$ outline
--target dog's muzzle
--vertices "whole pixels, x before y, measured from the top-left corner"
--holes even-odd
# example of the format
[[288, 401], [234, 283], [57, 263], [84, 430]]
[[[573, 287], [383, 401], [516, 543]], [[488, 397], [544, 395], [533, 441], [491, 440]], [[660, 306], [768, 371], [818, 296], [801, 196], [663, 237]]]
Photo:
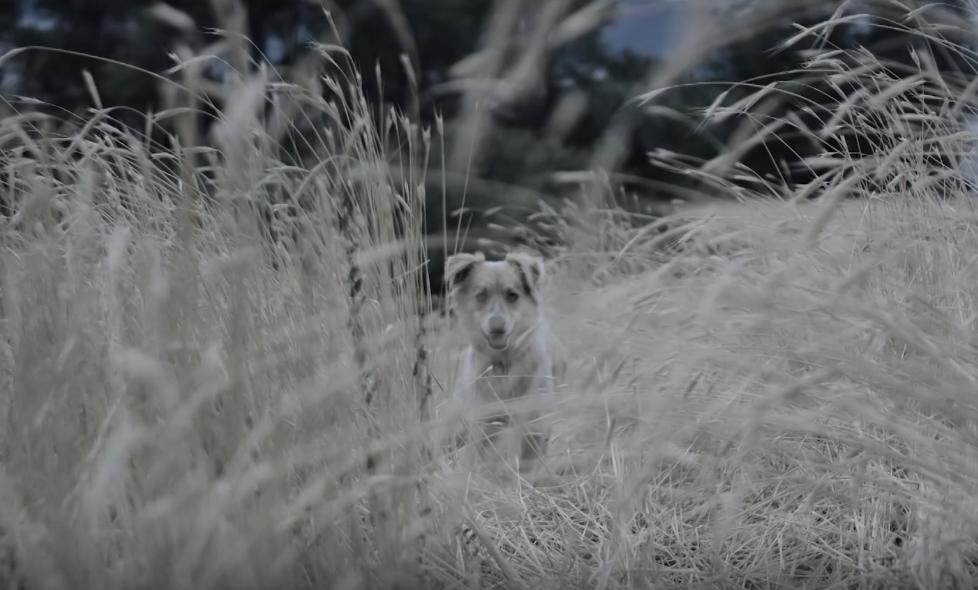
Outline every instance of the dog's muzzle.
[[500, 350], [506, 347], [507, 337], [506, 323], [504, 318], [498, 315], [494, 315], [489, 318], [487, 323], [488, 330], [487, 339], [490, 346], [495, 349]]

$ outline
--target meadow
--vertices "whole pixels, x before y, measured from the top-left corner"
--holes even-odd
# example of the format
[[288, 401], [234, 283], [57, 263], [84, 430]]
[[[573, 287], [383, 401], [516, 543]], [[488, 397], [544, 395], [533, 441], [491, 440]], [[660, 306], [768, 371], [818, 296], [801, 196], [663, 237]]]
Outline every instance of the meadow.
[[[681, 205], [668, 217], [650, 220], [626, 210], [599, 180], [583, 184], [581, 201], [537, 214], [561, 240], [547, 264], [548, 315], [571, 369], [558, 406], [546, 408], [556, 427], [543, 481], [527, 482], [502, 468], [491, 474], [461, 459], [453, 437], [461, 413], [452, 396], [460, 346], [424, 273], [429, 242], [423, 224], [429, 158], [440, 134], [396, 112], [377, 118], [354, 77], [330, 71], [322, 85], [338, 89], [332, 100], [254, 72], [217, 115], [210, 148], [153, 144], [114, 122], [112, 109], [96, 108], [69, 132], [46, 116], [16, 112], [0, 121], [4, 198], [11, 210], [0, 219], [0, 581], [9, 588], [673, 588], [967, 588], [978, 578], [978, 354], [976, 289], [978, 216], [964, 166], [977, 138], [962, 122], [976, 108], [975, 84], [957, 84], [922, 57], [915, 72], [901, 72], [867, 54], [826, 49], [811, 56], [809, 69], [839, 87], [839, 103], [820, 129], [807, 129], [790, 116], [759, 126], [721, 157], [688, 168], [739, 199]], [[791, 127], [828, 147], [807, 165], [818, 171], [814, 181], [765, 199], [735, 181], [751, 174], [735, 164], [742, 146]], [[262, 109], [271, 88], [324, 118], [317, 163], [307, 166], [284, 160], [276, 145], [283, 122]], [[758, 83], [745, 98], [709, 108], [706, 120], [751, 113], [782, 88]], [[852, 131], [872, 133], [880, 152], [861, 158], [827, 149]], [[174, 107], [157, 118], [192, 136], [193, 104]], [[338, 47], [320, 47], [324, 61], [336, 60]]]

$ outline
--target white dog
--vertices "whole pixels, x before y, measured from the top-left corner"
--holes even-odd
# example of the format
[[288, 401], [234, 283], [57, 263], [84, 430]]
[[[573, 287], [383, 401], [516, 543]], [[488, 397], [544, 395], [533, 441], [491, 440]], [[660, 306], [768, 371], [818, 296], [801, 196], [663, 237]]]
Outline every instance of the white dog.
[[487, 261], [482, 253], [453, 255], [446, 262], [446, 279], [454, 312], [469, 344], [465, 354], [459, 394], [469, 414], [481, 428], [482, 442], [498, 442], [497, 434], [510, 425], [520, 438], [520, 471], [529, 471], [545, 453], [549, 438], [549, 431], [540, 408], [554, 392], [557, 380], [563, 377], [563, 362], [556, 363], [545, 318], [540, 286], [544, 273], [544, 260], [528, 254], [510, 253], [502, 261]]

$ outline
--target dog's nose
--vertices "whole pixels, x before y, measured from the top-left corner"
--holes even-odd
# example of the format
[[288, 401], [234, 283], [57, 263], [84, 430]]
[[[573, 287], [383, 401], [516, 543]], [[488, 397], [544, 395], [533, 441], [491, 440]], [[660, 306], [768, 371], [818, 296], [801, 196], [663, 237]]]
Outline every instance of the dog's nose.
[[502, 316], [494, 315], [489, 318], [488, 324], [489, 330], [491, 335], [496, 336], [500, 336], [505, 334], [505, 321]]

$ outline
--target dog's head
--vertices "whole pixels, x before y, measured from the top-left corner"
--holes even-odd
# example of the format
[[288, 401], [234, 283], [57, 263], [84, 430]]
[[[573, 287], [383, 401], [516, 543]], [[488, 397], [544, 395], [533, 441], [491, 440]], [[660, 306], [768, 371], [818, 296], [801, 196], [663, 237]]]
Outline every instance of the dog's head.
[[482, 253], [453, 255], [446, 261], [446, 281], [455, 310], [473, 345], [489, 354], [497, 354], [514, 347], [537, 326], [541, 316], [540, 285], [544, 272], [544, 264], [541, 258], [525, 253], [510, 253], [502, 261], [487, 261]]

